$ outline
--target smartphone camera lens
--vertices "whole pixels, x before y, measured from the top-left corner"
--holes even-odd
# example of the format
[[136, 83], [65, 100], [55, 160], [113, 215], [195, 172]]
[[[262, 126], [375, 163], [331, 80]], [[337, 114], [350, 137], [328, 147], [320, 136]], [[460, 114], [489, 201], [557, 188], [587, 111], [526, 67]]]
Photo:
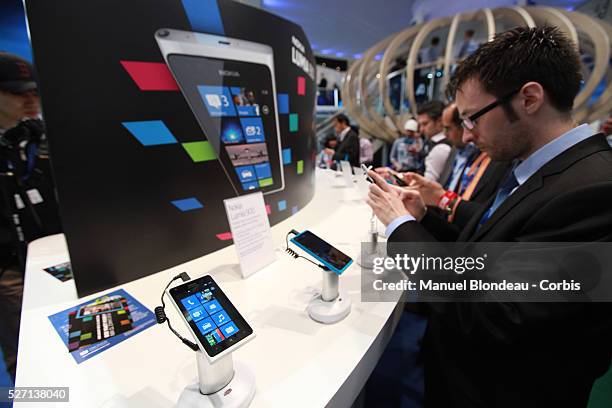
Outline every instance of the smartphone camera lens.
[[162, 30], [158, 31], [158, 36], [164, 38], [162, 37], [166, 37], [170, 34], [168, 30]]

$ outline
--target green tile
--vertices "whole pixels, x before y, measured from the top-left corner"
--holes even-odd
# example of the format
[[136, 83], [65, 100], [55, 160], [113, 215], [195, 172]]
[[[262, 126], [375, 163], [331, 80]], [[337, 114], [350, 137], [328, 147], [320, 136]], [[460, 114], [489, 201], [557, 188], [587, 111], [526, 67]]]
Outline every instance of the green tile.
[[80, 336], [80, 339], [81, 341], [89, 339], [92, 337], [92, 333], [85, 333]]
[[197, 142], [182, 143], [183, 148], [184, 148], [194, 162], [202, 162], [211, 160], [215, 160], [217, 157], [215, 152], [211, 145], [208, 141], [201, 141]]
[[92, 320], [92, 317], [90, 316], [85, 317], [83, 318], [83, 322], [87, 322]]
[[268, 179], [263, 179], [259, 180], [259, 185], [260, 187], [264, 187], [271, 186], [273, 183], [273, 179], [271, 178], [266, 178]]
[[294, 132], [298, 131], [299, 126], [298, 123], [298, 114], [296, 113], [294, 113], [289, 115], [289, 128], [290, 132]]
[[303, 160], [299, 160], [297, 163], [297, 174], [302, 174], [304, 169], [304, 162]]

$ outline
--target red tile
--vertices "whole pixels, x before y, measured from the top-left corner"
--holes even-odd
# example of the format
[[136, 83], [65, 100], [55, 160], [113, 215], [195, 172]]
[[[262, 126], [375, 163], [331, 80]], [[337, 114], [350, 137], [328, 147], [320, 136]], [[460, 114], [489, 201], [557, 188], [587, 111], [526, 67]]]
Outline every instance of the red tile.
[[306, 84], [305, 77], [299, 76], [297, 79], [297, 91], [298, 95], [305, 95], [306, 91]]
[[226, 233], [221, 233], [216, 235], [216, 236], [219, 240], [224, 241], [230, 240], [232, 239], [232, 235], [231, 232], [224, 232]]
[[179, 91], [178, 84], [177, 84], [165, 63], [130, 61], [120, 61], [121, 64], [137, 85], [141, 91]]

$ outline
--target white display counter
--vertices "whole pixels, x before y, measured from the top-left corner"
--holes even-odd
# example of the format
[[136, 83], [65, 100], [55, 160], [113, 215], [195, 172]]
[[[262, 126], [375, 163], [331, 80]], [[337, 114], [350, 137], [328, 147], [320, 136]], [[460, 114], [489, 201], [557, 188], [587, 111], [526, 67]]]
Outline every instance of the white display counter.
[[[314, 198], [304, 209], [272, 228], [278, 261], [244, 280], [240, 277], [237, 254], [233, 245], [189, 262], [116, 287], [85, 298], [78, 299], [73, 279], [62, 283], [42, 269], [70, 260], [63, 235], [50, 236], [30, 243], [27, 262], [19, 347], [16, 387], [57, 386], [70, 387], [70, 402], [56, 405], [63, 407], [128, 407], [157, 408], [174, 406], [185, 386], [197, 380], [195, 355], [170, 332], [165, 324], [151, 327], [80, 364], [76, 363], [50, 322], [48, 316], [119, 288], [124, 289], [151, 310], [160, 304], [162, 290], [172, 277], [185, 270], [192, 278], [211, 274], [256, 332], [257, 337], [234, 353], [234, 359], [247, 365], [255, 372], [257, 388], [252, 407], [349, 407], [357, 397], [392, 335], [403, 309], [401, 303], [362, 303], [360, 295], [360, 267], [355, 263], [341, 276], [340, 287], [348, 292], [352, 301], [352, 312], [342, 321], [332, 325], [323, 325], [310, 319], [305, 309], [310, 298], [321, 286], [321, 270], [304, 260], [294, 259], [282, 251], [287, 231], [309, 229], [356, 259], [360, 249], [360, 242], [366, 239], [372, 211], [360, 198], [365, 190], [347, 188], [343, 179], [328, 171], [316, 171], [317, 186]], [[189, 334], [174, 309], [166, 307], [174, 327], [184, 335]], [[14, 404], [16, 408], [34, 405], [23, 402]]]

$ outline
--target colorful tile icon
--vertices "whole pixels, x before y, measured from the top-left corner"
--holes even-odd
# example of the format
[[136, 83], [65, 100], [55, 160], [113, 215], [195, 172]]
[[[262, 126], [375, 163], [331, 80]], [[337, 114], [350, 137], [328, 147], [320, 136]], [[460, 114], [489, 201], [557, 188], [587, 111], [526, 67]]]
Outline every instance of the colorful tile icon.
[[188, 297], [181, 300], [181, 302], [185, 308], [186, 310], [190, 310], [200, 306], [201, 305], [199, 301], [196, 296], [197, 295], [192, 295]]
[[131, 61], [120, 61], [121, 64], [141, 91], [178, 91], [179, 88], [170, 71], [165, 63], [153, 62]]
[[228, 87], [216, 86], [200, 85], [198, 88], [199, 93], [210, 115], [214, 117], [231, 116], [236, 116], [236, 112], [229, 89]]
[[291, 157], [292, 153], [290, 148], [288, 148], [282, 150], [283, 163], [284, 165], [291, 164], [292, 157], [291, 159]]
[[222, 241], [232, 240], [232, 236], [231, 232], [223, 232], [225, 233], [216, 234], [217, 239], [221, 240]]
[[283, 211], [286, 210], [287, 206], [287, 204], [286, 200], [282, 200], [278, 202], [278, 207], [279, 211]]
[[201, 202], [192, 196], [191, 198], [182, 199], [178, 200], [171, 201], [172, 204], [180, 210], [184, 212], [198, 209], [203, 208], [203, 206]]
[[271, 206], [269, 205], [265, 205], [267, 215], [270, 215], [272, 211], [271, 208]]
[[236, 167], [235, 170], [241, 182], [248, 182], [255, 181], [257, 177], [256, 178], [255, 168], [251, 165], [247, 165], [249, 166], [244, 166]]
[[297, 91], [298, 95], [305, 95], [306, 91], [306, 82], [305, 77], [301, 76], [300, 75], [297, 79]]
[[257, 176], [258, 179], [272, 178], [271, 171], [271, 167], [269, 163], [260, 163], [262, 164], [258, 164], [254, 165]]
[[263, 179], [259, 180], [259, 186], [263, 188], [263, 187], [267, 187], [273, 185], [273, 179], [271, 178], [266, 178], [268, 179]]
[[177, 141], [170, 131], [162, 121], [158, 120], [152, 121], [144, 121], [122, 122], [122, 125], [144, 146], [149, 146], [171, 144], [177, 143]]
[[277, 94], [278, 108], [278, 113], [281, 114], [288, 114], [289, 112], [289, 95], [285, 93], [279, 93], [281, 94]]
[[235, 334], [239, 331], [238, 327], [232, 322], [229, 323], [221, 327], [220, 328], [225, 337], [230, 337]]
[[240, 121], [244, 135], [245, 135], [247, 143], [251, 143], [264, 142], [265, 140], [264, 129], [262, 119], [258, 117], [254, 118], [241, 118]]
[[219, 326], [220, 326], [227, 323], [231, 320], [228, 315], [224, 310], [221, 310], [211, 315], [212, 318], [215, 323]]
[[217, 300], [213, 300], [203, 305], [206, 311], [211, 315], [215, 314], [219, 311], [223, 310], [221, 306]]
[[193, 321], [198, 321], [208, 316], [208, 315], [204, 310], [203, 306], [199, 306], [189, 311], [191, 317]]
[[299, 160], [297, 163], [297, 174], [303, 174], [304, 168], [304, 162], [303, 160]]
[[298, 131], [299, 127], [299, 123], [298, 119], [299, 117], [297, 113], [293, 113], [289, 115], [289, 130], [290, 132], [294, 132]]
[[292, 213], [292, 215], [297, 213], [298, 211], [298, 206], [294, 206], [291, 211]]
[[194, 162], [202, 162], [206, 161], [215, 160], [217, 156], [211, 144], [207, 141], [200, 141], [196, 142], [181, 143], [183, 147], [187, 153]]
[[215, 324], [211, 318], [208, 317], [200, 321], [196, 324], [199, 330], [202, 334], [205, 334], [216, 328]]
[[231, 144], [244, 143], [245, 139], [243, 133], [241, 124], [235, 119], [228, 118], [222, 120], [221, 129], [221, 140], [226, 144]]
[[260, 187], [258, 182], [256, 181], [251, 181], [253, 182], [248, 182], [242, 183], [243, 190], [246, 191], [250, 191], [258, 189]]

